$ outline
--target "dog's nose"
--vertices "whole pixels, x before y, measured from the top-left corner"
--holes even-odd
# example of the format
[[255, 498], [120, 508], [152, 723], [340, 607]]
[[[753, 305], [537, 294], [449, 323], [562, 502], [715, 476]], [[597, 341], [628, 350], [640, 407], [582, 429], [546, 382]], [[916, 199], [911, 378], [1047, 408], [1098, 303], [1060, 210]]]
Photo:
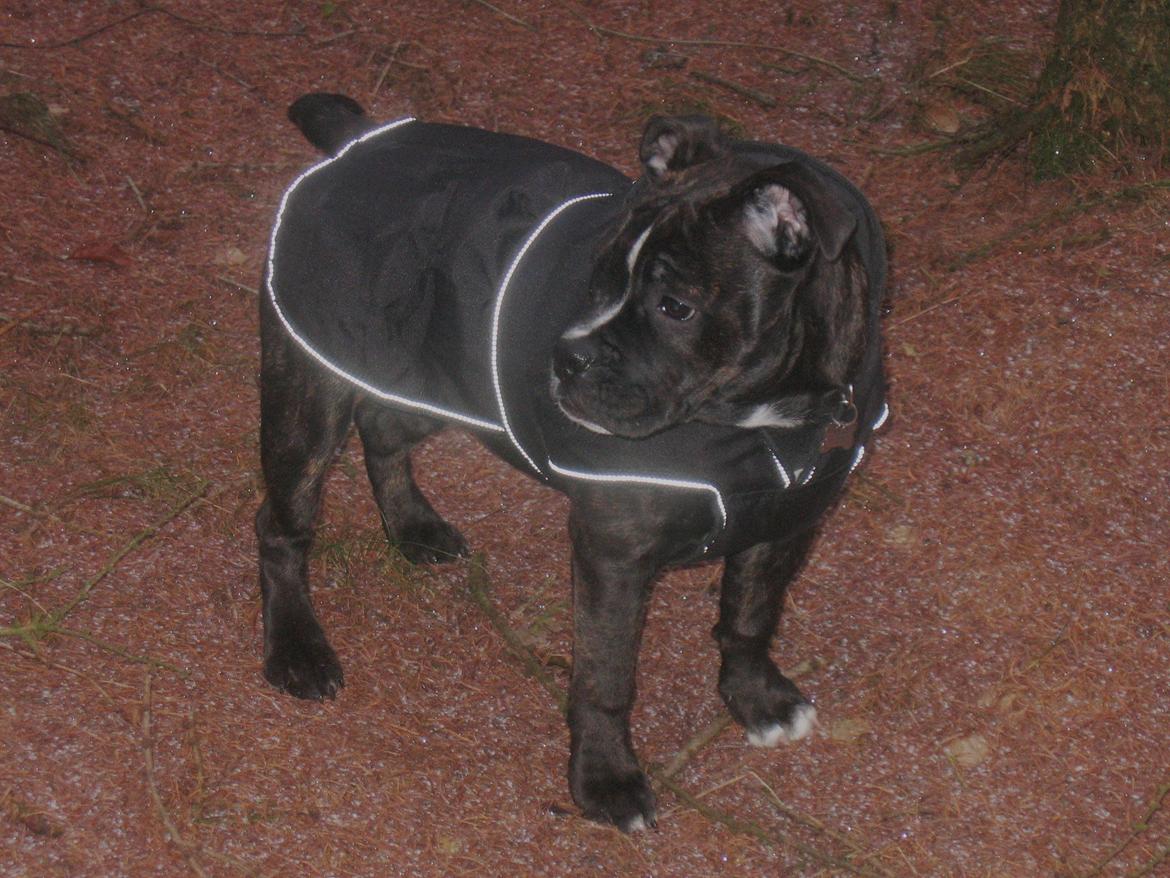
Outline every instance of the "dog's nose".
[[596, 346], [586, 338], [576, 339], [561, 338], [558, 342], [554, 351], [553, 366], [555, 375], [563, 381], [586, 372], [594, 362], [596, 358]]

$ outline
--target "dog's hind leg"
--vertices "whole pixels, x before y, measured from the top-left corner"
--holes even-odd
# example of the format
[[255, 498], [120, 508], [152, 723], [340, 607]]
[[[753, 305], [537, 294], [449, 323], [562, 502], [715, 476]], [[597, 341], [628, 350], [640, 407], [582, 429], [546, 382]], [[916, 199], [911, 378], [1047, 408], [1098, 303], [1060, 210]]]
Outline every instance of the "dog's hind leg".
[[414, 482], [409, 453], [414, 445], [443, 426], [442, 422], [428, 417], [406, 413], [385, 407], [370, 399], [365, 399], [358, 404], [355, 417], [364, 452], [366, 467], [387, 538], [407, 560], [417, 564], [440, 563], [469, 555], [469, 549], [462, 535], [436, 513]]
[[305, 699], [333, 698], [343, 683], [342, 667], [313, 611], [309, 593], [307, 556], [312, 544], [325, 475], [351, 424], [354, 394], [345, 384], [324, 374], [278, 330], [270, 313], [263, 315], [261, 386], [261, 460], [268, 493], [256, 516], [264, 629], [264, 676], [273, 686]]
[[793, 683], [779, 672], [769, 656], [769, 647], [777, 626], [787, 587], [802, 565], [815, 533], [809, 529], [787, 540], [758, 545], [727, 558], [722, 581], [719, 620], [713, 631], [721, 652], [719, 691], [732, 717], [743, 726], [752, 745], [769, 747], [802, 738], [810, 732], [815, 722], [816, 711]]

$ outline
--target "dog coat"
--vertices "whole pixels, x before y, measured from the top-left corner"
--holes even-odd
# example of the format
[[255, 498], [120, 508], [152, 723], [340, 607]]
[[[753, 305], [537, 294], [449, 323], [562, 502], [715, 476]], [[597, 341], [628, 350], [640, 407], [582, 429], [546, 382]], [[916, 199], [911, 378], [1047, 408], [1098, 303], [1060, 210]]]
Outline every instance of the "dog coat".
[[853, 448], [820, 451], [827, 424], [754, 429], [686, 423], [637, 440], [595, 433], [568, 421], [550, 397], [550, 365], [556, 340], [584, 308], [595, 253], [637, 186], [617, 170], [581, 154], [539, 141], [477, 129], [402, 119], [369, 132], [297, 177], [281, 198], [270, 241], [265, 287], [277, 314], [292, 339], [325, 368], [388, 405], [462, 425], [518, 468], [563, 491], [580, 481], [651, 486], [680, 493], [686, 558], [727, 554], [779, 535], [784, 521], [809, 521], [836, 495], [829, 482], [839, 483], [859, 462], [869, 435], [886, 417], [877, 313], [885, 286], [884, 246], [877, 221], [863, 197], [841, 175], [794, 148], [740, 142], [734, 148], [762, 167], [801, 161], [821, 175], [857, 216], [857, 240], [870, 284], [869, 345], [852, 386], [860, 420]]

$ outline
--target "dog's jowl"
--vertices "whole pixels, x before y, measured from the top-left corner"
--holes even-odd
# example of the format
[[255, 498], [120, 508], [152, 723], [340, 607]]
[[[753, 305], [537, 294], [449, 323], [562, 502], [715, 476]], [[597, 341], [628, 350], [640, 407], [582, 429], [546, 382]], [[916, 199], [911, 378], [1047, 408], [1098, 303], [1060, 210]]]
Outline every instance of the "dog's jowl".
[[719, 694], [754, 745], [799, 739], [812, 729], [816, 710], [768, 657], [787, 585], [806, 555], [818, 519], [833, 504], [885, 410], [878, 318], [885, 279], [884, 245], [876, 218], [859, 192], [831, 168], [790, 147], [729, 140], [705, 117], [652, 118], [639, 145], [643, 175], [634, 182], [600, 162], [547, 143], [475, 129], [405, 119], [378, 127], [349, 98], [314, 93], [295, 102], [289, 116], [327, 157], [293, 181], [282, 200], [271, 237], [262, 302], [262, 460], [268, 495], [257, 516], [265, 641], [264, 674], [270, 683], [301, 698], [333, 698], [344, 683], [341, 665], [311, 607], [306, 567], [327, 466], [355, 421], [387, 537], [411, 562], [434, 563], [468, 554], [463, 536], [438, 516], [413, 483], [408, 452], [422, 438], [448, 424], [471, 431], [505, 460], [570, 497], [574, 643], [569, 708], [571, 793], [585, 815], [631, 830], [655, 823], [654, 797], [631, 746], [629, 725], [637, 651], [651, 583], [665, 566], [725, 558], [716, 638], [720, 652]]

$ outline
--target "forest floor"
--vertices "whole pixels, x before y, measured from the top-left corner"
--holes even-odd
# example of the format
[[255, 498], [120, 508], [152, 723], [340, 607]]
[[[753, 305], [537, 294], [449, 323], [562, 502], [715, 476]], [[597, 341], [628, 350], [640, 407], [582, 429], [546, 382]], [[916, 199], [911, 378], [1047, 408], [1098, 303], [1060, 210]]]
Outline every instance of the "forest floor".
[[[709, 15], [680, 0], [444, 0], [145, 4], [8, 0], [0, 14], [0, 734], [0, 858], [5, 876], [763, 875], [1122, 876], [1170, 874], [1170, 368], [1170, 200], [1151, 169], [1035, 184], [1018, 156], [965, 172], [937, 144], [985, 119], [989, 102], [1014, 99], [977, 62], [993, 55], [1034, 73], [1052, 36], [1056, 2], [724, 1]], [[885, 329], [893, 413], [791, 592], [775, 654], [817, 704], [821, 723], [809, 739], [776, 751], [754, 750], [724, 718], [716, 687], [714, 564], [670, 572], [657, 587], [642, 651], [633, 738], [659, 790], [659, 828], [629, 837], [579, 818], [565, 785], [567, 738], [555, 695], [567, 681], [569, 576], [565, 501], [452, 431], [420, 448], [415, 467], [426, 492], [480, 552], [476, 561], [414, 570], [385, 548], [355, 441], [333, 469], [313, 570], [316, 606], [345, 665], [347, 686], [335, 702], [303, 703], [263, 682], [253, 515], [261, 496], [257, 448], [257, 287], [270, 224], [283, 188], [316, 156], [283, 116], [293, 98], [312, 90], [348, 92], [383, 120], [408, 114], [523, 133], [584, 151], [634, 174], [641, 126], [652, 112], [710, 111], [738, 134], [805, 148], [856, 180], [882, 216], [891, 245], [892, 283]]]

